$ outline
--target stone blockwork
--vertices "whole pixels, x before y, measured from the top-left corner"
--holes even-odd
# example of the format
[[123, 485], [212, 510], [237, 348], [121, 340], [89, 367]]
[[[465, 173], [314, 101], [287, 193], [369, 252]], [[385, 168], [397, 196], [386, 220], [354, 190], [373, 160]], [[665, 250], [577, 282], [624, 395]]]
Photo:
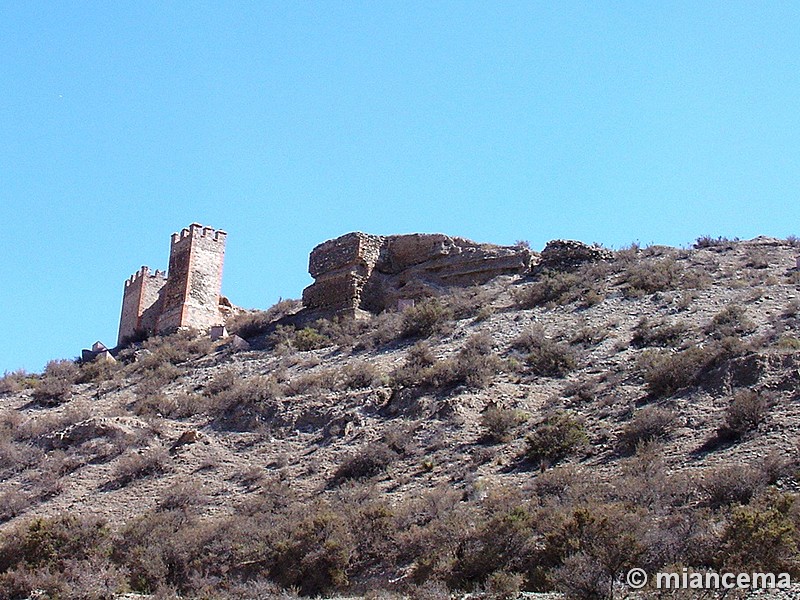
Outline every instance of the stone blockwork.
[[314, 248], [310, 256], [309, 271], [316, 281], [303, 291], [303, 302], [306, 309], [325, 315], [339, 314], [356, 316], [364, 312], [377, 313], [388, 308], [396, 308], [405, 302], [439, 294], [448, 287], [478, 285], [500, 275], [525, 273], [530, 268], [533, 256], [530, 250], [521, 246], [502, 246], [476, 243], [466, 239], [439, 234], [419, 234], [379, 236], [356, 232], [325, 242]]
[[541, 254], [539, 268], [553, 270], [570, 270], [583, 263], [604, 260], [610, 260], [613, 256], [612, 252], [602, 247], [589, 245], [582, 242], [571, 240], [553, 240], [547, 243]]
[[162, 293], [167, 281], [166, 273], [158, 270], [151, 274], [148, 266], [143, 266], [125, 282], [123, 300], [118, 339], [118, 343], [134, 338], [147, 331], [154, 331], [161, 308]]
[[224, 323], [226, 314], [230, 311], [230, 303], [220, 295], [226, 238], [226, 232], [194, 223], [180, 232], [172, 234], [168, 276], [159, 270], [151, 274], [148, 267], [143, 267], [126, 282], [125, 287], [118, 339], [120, 345], [132, 339], [156, 333], [169, 333], [181, 328], [188, 327], [204, 330]]

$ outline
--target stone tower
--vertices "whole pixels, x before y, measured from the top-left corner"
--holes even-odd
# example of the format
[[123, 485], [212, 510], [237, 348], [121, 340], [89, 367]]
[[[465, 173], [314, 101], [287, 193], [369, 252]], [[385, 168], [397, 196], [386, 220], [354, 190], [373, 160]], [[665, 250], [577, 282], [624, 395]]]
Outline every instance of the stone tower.
[[199, 329], [206, 329], [223, 323], [219, 309], [226, 236], [225, 232], [194, 223], [179, 233], [172, 233], [167, 284], [164, 289], [161, 312], [156, 325], [156, 333], [171, 333], [182, 327], [193, 327]]
[[151, 275], [148, 267], [143, 267], [126, 282], [124, 294], [118, 341], [120, 345], [136, 337], [149, 335], [154, 333], [163, 334], [171, 333], [184, 326], [204, 330], [216, 325], [224, 324], [225, 313], [220, 306], [229, 307], [229, 303], [220, 296], [226, 237], [226, 232], [195, 223], [178, 233], [172, 233], [168, 274], [158, 271]]
[[148, 266], [143, 266], [125, 282], [121, 317], [117, 344], [121, 345], [127, 341], [147, 334], [154, 331], [161, 308], [161, 302], [162, 292], [167, 281], [166, 274], [162, 271], [150, 272]]

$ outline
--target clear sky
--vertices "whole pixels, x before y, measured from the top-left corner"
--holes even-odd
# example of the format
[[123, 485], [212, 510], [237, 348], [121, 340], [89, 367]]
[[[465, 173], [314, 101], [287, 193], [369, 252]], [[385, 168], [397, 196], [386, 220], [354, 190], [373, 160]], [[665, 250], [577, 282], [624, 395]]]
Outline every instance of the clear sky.
[[266, 308], [282, 297], [297, 298], [308, 283], [307, 254], [318, 243], [356, 229], [372, 233], [441, 232], [499, 244], [525, 239], [538, 250], [550, 239], [564, 237], [619, 247], [633, 241], [684, 245], [704, 234], [742, 237], [800, 235], [800, 4], [796, 2], [496, 1], [295, 2], [63, 2], [0, 2], [0, 334], [0, 370], [39, 370], [49, 358], [73, 357], [97, 339], [115, 343], [124, 280], [142, 265], [166, 269], [170, 234], [195, 221], [229, 231], [223, 292], [240, 306]]

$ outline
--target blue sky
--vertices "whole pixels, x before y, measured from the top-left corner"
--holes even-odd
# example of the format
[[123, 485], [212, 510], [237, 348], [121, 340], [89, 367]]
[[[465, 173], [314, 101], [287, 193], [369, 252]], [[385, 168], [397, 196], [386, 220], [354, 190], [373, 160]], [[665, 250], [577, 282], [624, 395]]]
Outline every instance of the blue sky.
[[0, 2], [0, 213], [3, 236], [0, 266], [0, 370], [39, 370], [49, 358], [72, 357], [96, 339], [115, 342], [124, 280], [143, 264], [166, 269], [170, 234], [195, 221], [229, 231], [223, 291], [239, 306], [267, 308], [281, 297], [298, 297], [309, 281], [306, 258], [315, 244], [356, 229], [373, 233], [442, 232], [502, 244], [525, 238], [538, 250], [550, 239], [564, 237], [618, 247], [634, 241], [684, 245], [704, 234], [746, 237], [799, 235], [800, 137], [800, 5], [792, 2], [572, 2]]

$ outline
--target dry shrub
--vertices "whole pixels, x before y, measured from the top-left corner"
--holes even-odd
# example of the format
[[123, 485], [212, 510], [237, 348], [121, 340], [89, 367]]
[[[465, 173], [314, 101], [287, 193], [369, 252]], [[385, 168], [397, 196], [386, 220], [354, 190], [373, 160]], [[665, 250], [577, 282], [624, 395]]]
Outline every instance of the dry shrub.
[[170, 335], [153, 337], [142, 343], [142, 348], [137, 355], [137, 359], [132, 368], [137, 372], [145, 371], [154, 372], [161, 366], [166, 364], [177, 365], [208, 354], [213, 350], [213, 342], [207, 337], [194, 330], [188, 330], [182, 330]]
[[0, 440], [0, 480], [5, 479], [15, 473], [20, 472], [37, 463], [41, 458], [43, 453], [39, 448], [30, 445], [26, 443], [22, 443], [3, 437]]
[[324, 369], [303, 374], [293, 378], [285, 385], [285, 392], [287, 396], [294, 396], [304, 394], [312, 394], [324, 391], [328, 391], [336, 389], [339, 384], [339, 378], [340, 372], [336, 369]]
[[646, 294], [677, 289], [681, 284], [681, 280], [684, 273], [682, 266], [671, 258], [644, 260], [628, 265], [620, 277], [626, 283], [625, 294], [630, 297], [639, 297]]
[[481, 426], [485, 430], [487, 439], [493, 443], [507, 442], [511, 437], [512, 430], [522, 423], [526, 420], [526, 415], [517, 410], [503, 408], [492, 406], [484, 411], [481, 417]]
[[490, 574], [486, 581], [484, 588], [484, 597], [488, 600], [516, 600], [519, 596], [525, 577], [520, 573], [516, 573], [499, 570]]
[[555, 271], [544, 271], [538, 276], [536, 281], [518, 290], [514, 297], [518, 307], [524, 309], [530, 309], [542, 306], [564, 305], [574, 301], [581, 297], [585, 292], [582, 278], [574, 273]]
[[402, 326], [401, 335], [405, 338], [427, 338], [433, 335], [445, 333], [451, 329], [454, 316], [453, 311], [440, 300], [436, 298], [430, 298], [402, 311]]
[[701, 484], [701, 489], [705, 492], [708, 502], [712, 507], [717, 508], [734, 504], [747, 504], [767, 483], [764, 472], [753, 465], [732, 464], [710, 469], [706, 471], [704, 478]]
[[10, 393], [14, 393], [33, 385], [35, 380], [23, 369], [19, 369], [12, 372], [6, 371], [2, 377], [0, 377], [0, 395]]
[[618, 441], [618, 449], [625, 454], [632, 454], [640, 445], [668, 438], [675, 423], [677, 416], [674, 411], [656, 406], [648, 406], [638, 411], [632, 420], [625, 425]]
[[714, 362], [719, 356], [715, 347], [711, 346], [704, 347], [692, 347], [679, 352], [647, 350], [640, 355], [637, 361], [637, 367], [641, 370], [649, 392], [655, 397], [663, 397], [671, 395], [683, 388], [695, 384], [700, 373]]
[[82, 362], [80, 365], [80, 372], [77, 381], [79, 383], [102, 383], [102, 382], [119, 380], [123, 371], [123, 365], [119, 362], [115, 361], [97, 360], [93, 360], [88, 362]]
[[430, 369], [436, 362], [436, 358], [429, 343], [423, 341], [419, 341], [408, 350], [404, 363], [392, 373], [392, 379], [395, 386], [409, 388], [421, 387], [427, 384], [429, 378], [428, 376]]
[[167, 394], [161, 392], [139, 397], [133, 402], [133, 412], [140, 416], [158, 416], [175, 419], [187, 418], [206, 411], [206, 399], [199, 395], [186, 392], [179, 392]]
[[493, 351], [491, 335], [484, 332], [470, 336], [454, 358], [446, 360], [442, 370], [448, 370], [448, 375], [442, 379], [446, 379], [448, 385], [456, 385], [463, 384], [475, 389], [481, 389], [490, 384], [501, 365], [500, 360]]
[[566, 343], [556, 341], [547, 337], [541, 326], [533, 326], [519, 335], [514, 341], [512, 347], [523, 352], [527, 352], [526, 361], [530, 371], [534, 376], [562, 377], [576, 368], [577, 364], [574, 353]]
[[14, 438], [18, 440], [28, 440], [39, 441], [44, 437], [48, 435], [64, 429], [70, 425], [86, 420], [91, 416], [91, 411], [87, 408], [77, 408], [70, 407], [57, 411], [49, 411], [45, 413], [34, 413], [14, 428]]
[[349, 389], [363, 389], [373, 387], [381, 384], [383, 378], [379, 369], [371, 362], [365, 360], [349, 363], [342, 368], [342, 374], [345, 387]]
[[181, 376], [182, 372], [180, 367], [167, 362], [155, 364], [141, 373], [140, 377], [135, 390], [137, 398], [141, 399], [160, 394], [164, 387], [176, 380]]
[[0, 595], [3, 600], [14, 600], [27, 597], [72, 598], [90, 600], [109, 600], [125, 588], [124, 574], [107, 560], [110, 549], [110, 534], [105, 524], [98, 519], [61, 516], [51, 519], [35, 519], [4, 533], [0, 545]]
[[219, 374], [220, 380], [211, 388], [221, 390], [209, 398], [207, 410], [212, 417], [214, 426], [220, 429], [232, 431], [254, 431], [262, 427], [274, 417], [279, 407], [278, 400], [282, 394], [280, 386], [272, 376], [257, 376], [235, 380], [232, 385], [226, 386], [221, 382], [229, 376], [225, 374]]
[[754, 269], [766, 269], [769, 265], [769, 261], [767, 253], [764, 250], [752, 248], [747, 250], [747, 266]]
[[537, 424], [527, 438], [527, 448], [526, 455], [527, 459], [543, 468], [554, 464], [578, 452], [588, 441], [588, 437], [582, 424], [574, 417], [566, 413], [559, 412], [550, 416], [543, 421]]
[[120, 458], [115, 466], [112, 480], [107, 483], [106, 489], [116, 489], [124, 487], [136, 480], [165, 473], [169, 467], [169, 455], [162, 447], [148, 450], [130, 452]]
[[711, 322], [706, 328], [706, 332], [716, 339], [721, 339], [729, 337], [747, 335], [755, 330], [755, 324], [748, 318], [746, 309], [737, 305], [729, 305], [714, 316]]
[[643, 317], [636, 325], [631, 342], [634, 347], [641, 348], [649, 346], [672, 347], [679, 345], [686, 335], [689, 330], [688, 324], [681, 322], [675, 322], [663, 321], [652, 322], [647, 317]]
[[457, 288], [452, 290], [450, 294], [442, 299], [446, 303], [448, 308], [452, 311], [453, 317], [457, 320], [476, 317], [477, 318], [486, 307], [489, 306], [494, 298], [489, 290], [484, 286], [478, 285], [466, 288]]
[[738, 241], [738, 237], [731, 240], [726, 237], [720, 236], [716, 238], [709, 235], [703, 235], [695, 240], [693, 247], [695, 249], [722, 248], [726, 248], [728, 249], [732, 248], [734, 242]]
[[68, 400], [72, 393], [73, 385], [77, 382], [79, 375], [79, 367], [71, 360], [55, 360], [48, 363], [41, 378], [36, 385], [32, 395], [34, 400], [40, 404], [47, 406], [56, 406]]
[[528, 366], [532, 374], [544, 377], [563, 377], [577, 366], [575, 356], [569, 346], [562, 342], [557, 342], [548, 338], [541, 338], [537, 346], [533, 347], [525, 358], [525, 362]]
[[456, 355], [439, 360], [434, 357], [428, 344], [420, 341], [410, 349], [403, 366], [396, 370], [392, 376], [395, 386], [413, 389], [448, 390], [463, 385], [476, 389], [483, 388], [490, 384], [501, 367], [501, 360], [493, 353], [491, 336], [485, 333], [479, 333], [470, 337]]
[[586, 346], [593, 346], [598, 344], [608, 337], [609, 331], [607, 327], [602, 325], [600, 326], [585, 326], [576, 331], [570, 340], [570, 344], [580, 344]]
[[18, 489], [12, 489], [0, 494], [0, 524], [17, 516], [23, 512], [33, 504], [33, 498], [28, 494]]
[[756, 430], [768, 415], [769, 404], [766, 398], [754, 390], [744, 390], [735, 394], [726, 411], [724, 424], [717, 433], [722, 439], [739, 439], [748, 432]]
[[386, 311], [376, 316], [372, 316], [367, 322], [370, 327], [355, 340], [353, 346], [355, 350], [372, 349], [382, 347], [398, 339], [402, 333], [404, 316], [403, 313], [390, 311]]
[[302, 301], [289, 299], [287, 300], [280, 300], [274, 305], [265, 311], [257, 310], [243, 312], [233, 316], [226, 322], [226, 327], [230, 333], [234, 334], [246, 339], [251, 339], [260, 335], [269, 330], [270, 326], [280, 319], [296, 312], [302, 308]]
[[397, 459], [397, 453], [382, 442], [375, 442], [366, 446], [359, 451], [347, 457], [337, 468], [333, 478], [333, 484], [338, 485], [347, 480], [358, 480], [372, 477], [386, 471], [391, 464]]

